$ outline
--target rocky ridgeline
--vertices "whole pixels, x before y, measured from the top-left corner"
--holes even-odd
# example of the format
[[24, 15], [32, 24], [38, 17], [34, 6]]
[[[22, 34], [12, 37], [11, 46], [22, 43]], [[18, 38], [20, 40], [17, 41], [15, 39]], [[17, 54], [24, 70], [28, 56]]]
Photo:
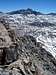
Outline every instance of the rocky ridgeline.
[[56, 61], [54, 57], [48, 52], [43, 48], [42, 49], [42, 44], [40, 42], [36, 42], [36, 39], [32, 36], [28, 35], [18, 36], [16, 35], [15, 30], [13, 30], [9, 27], [9, 23], [6, 23], [4, 19], [1, 19], [0, 22], [1, 20], [0, 27], [0, 75], [56, 75]]

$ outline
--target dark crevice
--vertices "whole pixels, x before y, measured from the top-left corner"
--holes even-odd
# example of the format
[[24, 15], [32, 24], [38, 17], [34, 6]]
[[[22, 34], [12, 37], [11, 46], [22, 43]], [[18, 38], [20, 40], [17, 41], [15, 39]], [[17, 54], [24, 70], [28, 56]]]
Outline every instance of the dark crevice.
[[5, 49], [4, 47], [1, 59], [1, 65], [5, 65], [6, 59], [5, 61], [6, 53], [6, 49], [5, 51], [6, 47]]

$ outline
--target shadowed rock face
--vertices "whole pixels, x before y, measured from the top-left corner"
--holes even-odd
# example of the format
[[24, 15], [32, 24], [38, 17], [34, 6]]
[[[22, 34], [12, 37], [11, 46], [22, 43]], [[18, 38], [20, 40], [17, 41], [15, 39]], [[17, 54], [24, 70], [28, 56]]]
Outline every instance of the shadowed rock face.
[[5, 61], [6, 55], [6, 48], [5, 48], [1, 50], [0, 55], [0, 64], [3, 65], [5, 64], [6, 60]]

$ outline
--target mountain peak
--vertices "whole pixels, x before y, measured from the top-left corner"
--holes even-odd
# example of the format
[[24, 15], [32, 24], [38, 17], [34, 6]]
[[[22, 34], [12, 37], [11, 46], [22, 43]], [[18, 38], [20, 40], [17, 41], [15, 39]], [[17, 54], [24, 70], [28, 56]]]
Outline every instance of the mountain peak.
[[23, 9], [10, 12], [6, 13], [8, 14], [12, 14], [10, 15], [17, 14], [25, 14], [23, 15], [31, 14], [38, 15], [42, 15], [42, 13], [40, 12], [34, 11], [33, 9], [27, 8], [29, 9]]

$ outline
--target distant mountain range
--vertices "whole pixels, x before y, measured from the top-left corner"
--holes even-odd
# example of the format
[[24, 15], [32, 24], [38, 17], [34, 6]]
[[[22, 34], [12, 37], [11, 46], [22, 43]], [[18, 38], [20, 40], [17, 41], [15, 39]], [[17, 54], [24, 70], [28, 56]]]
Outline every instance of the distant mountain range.
[[35, 11], [29, 8], [27, 9], [23, 9], [15, 11], [9, 12], [6, 14], [12, 14], [10, 15], [17, 14], [25, 14], [23, 15], [30, 14], [41, 15], [43, 14], [40, 12]]
[[56, 13], [50, 13], [47, 15], [56, 15]]
[[[33, 10], [29, 8], [27, 9], [23, 9], [10, 12], [6, 13], [11, 15], [16, 14], [22, 14], [27, 15], [28, 14], [41, 15], [45, 15], [44, 13], [43, 13], [36, 11]], [[47, 14], [46, 15], [55, 15], [56, 15], [56, 13], [49, 13]]]
[[[27, 9], [15, 10], [16, 11], [7, 12], [6, 14], [12, 15], [17, 14], [22, 14], [26, 15], [28, 14], [41, 15], [56, 15], [56, 13], [53, 13], [51, 12], [47, 14], [45, 14], [41, 12], [36, 11], [32, 9], [29, 8]], [[0, 14], [3, 14], [3, 12], [0, 12]]]

